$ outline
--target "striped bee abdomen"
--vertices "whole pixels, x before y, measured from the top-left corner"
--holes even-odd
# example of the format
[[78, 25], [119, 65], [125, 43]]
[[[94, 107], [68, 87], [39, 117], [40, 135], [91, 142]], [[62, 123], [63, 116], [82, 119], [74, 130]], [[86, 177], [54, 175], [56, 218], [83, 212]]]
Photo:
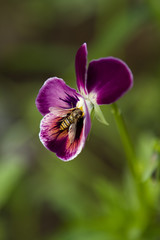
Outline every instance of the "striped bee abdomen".
[[60, 126], [60, 130], [64, 130], [68, 128], [69, 128], [69, 127], [73, 122], [73, 120], [72, 116], [69, 116], [65, 118], [62, 122]]

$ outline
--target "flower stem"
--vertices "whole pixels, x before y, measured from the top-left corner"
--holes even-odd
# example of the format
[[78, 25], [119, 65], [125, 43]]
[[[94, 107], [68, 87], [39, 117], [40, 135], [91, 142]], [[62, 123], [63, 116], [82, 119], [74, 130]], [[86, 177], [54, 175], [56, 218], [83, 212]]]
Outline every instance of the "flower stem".
[[136, 177], [136, 173], [135, 164], [137, 158], [136, 158], [134, 150], [133, 145], [129, 136], [124, 120], [122, 115], [119, 109], [115, 103], [111, 105], [112, 107], [112, 112], [114, 115], [115, 119], [119, 132], [124, 149], [129, 168], [134, 177]]

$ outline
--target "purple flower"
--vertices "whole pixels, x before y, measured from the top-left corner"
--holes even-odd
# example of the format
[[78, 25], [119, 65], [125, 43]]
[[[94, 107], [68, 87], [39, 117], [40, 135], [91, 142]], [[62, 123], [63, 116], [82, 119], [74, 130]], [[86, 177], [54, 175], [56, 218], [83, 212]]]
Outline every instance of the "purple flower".
[[121, 97], [124, 93], [132, 87], [133, 83], [133, 77], [131, 71], [125, 63], [117, 58], [109, 57], [91, 61], [87, 70], [87, 46], [85, 42], [79, 49], [76, 55], [75, 63], [77, 82], [79, 93], [75, 90], [66, 85], [62, 79], [55, 77], [48, 79], [41, 88], [36, 100], [36, 105], [41, 114], [44, 116], [40, 125], [40, 132], [39, 136], [41, 141], [46, 148], [55, 153], [61, 159], [65, 161], [71, 160], [79, 154], [84, 146], [86, 140], [91, 126], [90, 112], [92, 108], [96, 108], [96, 106], [104, 104], [111, 104]]

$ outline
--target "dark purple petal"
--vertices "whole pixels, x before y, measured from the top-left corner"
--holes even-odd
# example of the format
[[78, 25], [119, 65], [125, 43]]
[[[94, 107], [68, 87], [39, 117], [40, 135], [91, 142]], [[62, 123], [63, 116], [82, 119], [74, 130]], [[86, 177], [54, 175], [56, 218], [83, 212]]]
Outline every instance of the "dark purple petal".
[[54, 77], [48, 79], [41, 88], [36, 99], [36, 105], [41, 114], [44, 115], [48, 113], [49, 113], [49, 108], [52, 107], [56, 107], [68, 109], [66, 108], [72, 108], [76, 106], [78, 100], [78, 94], [75, 89], [73, 89], [66, 85], [64, 81], [63, 80], [56, 77]]
[[100, 104], [108, 104], [112, 103], [122, 96], [125, 92], [131, 88], [133, 84], [133, 78], [132, 73], [128, 66], [122, 61], [119, 59], [111, 57], [107, 57], [109, 58], [103, 58], [98, 60], [94, 60], [90, 62], [88, 69], [87, 84], [87, 89], [89, 94], [89, 98], [95, 103]]
[[79, 49], [77, 52], [75, 60], [76, 77], [77, 79], [77, 86], [80, 93], [85, 93], [86, 95], [86, 90], [85, 85], [86, 87], [86, 79], [87, 63], [87, 46], [85, 42]]
[[[88, 114], [87, 117], [83, 117], [77, 124], [77, 128], [75, 138], [73, 143], [71, 143], [68, 134], [68, 129], [61, 131], [60, 128], [61, 121], [63, 121], [63, 117], [58, 115], [57, 111], [55, 116], [53, 112], [51, 112], [44, 116], [44, 117], [41, 122], [40, 128], [40, 132], [39, 136], [41, 141], [46, 148], [51, 151], [56, 153], [57, 156], [61, 159], [65, 161], [67, 161], [71, 160], [77, 156], [81, 151], [84, 146], [87, 135], [90, 128], [90, 117], [88, 120]], [[59, 112], [60, 115], [64, 115], [63, 112]], [[87, 125], [87, 130], [86, 128]]]

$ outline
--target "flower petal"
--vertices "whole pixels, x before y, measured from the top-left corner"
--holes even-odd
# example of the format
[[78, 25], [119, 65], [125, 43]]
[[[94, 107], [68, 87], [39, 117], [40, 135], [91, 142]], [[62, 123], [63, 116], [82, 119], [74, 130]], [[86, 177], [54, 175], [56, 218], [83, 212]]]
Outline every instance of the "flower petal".
[[80, 93], [84, 94], [88, 93], [86, 91], [86, 79], [87, 63], [87, 45], [85, 42], [79, 49], [77, 52], [75, 60], [76, 77], [77, 79], [77, 86]]
[[78, 100], [78, 94], [75, 89], [73, 89], [66, 85], [64, 81], [63, 80], [56, 77], [55, 77], [47, 79], [44, 84], [41, 88], [36, 99], [36, 105], [41, 114], [44, 115], [50, 112], [49, 109], [51, 107], [56, 107], [68, 109], [66, 108], [72, 108], [76, 106]]
[[95, 104], [96, 103], [100, 105], [103, 104], [108, 104], [112, 103], [122, 96], [125, 92], [131, 88], [133, 84], [133, 78], [132, 73], [128, 66], [121, 60], [116, 58], [110, 57], [106, 58], [102, 58], [98, 60], [94, 60], [90, 62], [88, 69], [87, 84], [87, 88], [89, 95], [90, 100]]
[[[66, 114], [66, 110], [57, 112], [57, 110], [55, 115], [52, 108], [52, 110], [50, 113], [46, 114], [42, 120], [40, 126], [40, 132], [39, 136], [41, 141], [46, 148], [51, 151], [56, 153], [57, 156], [61, 159], [65, 161], [67, 161], [71, 160], [77, 156], [81, 151], [85, 143], [85, 141], [89, 132], [90, 128], [90, 120], [88, 113], [85, 115], [86, 117], [81, 118], [79, 122], [77, 122], [76, 131], [75, 137], [73, 142], [70, 141], [69, 134], [69, 128], [64, 130], [60, 130], [60, 126]], [[69, 112], [71, 111], [69, 108]]]

